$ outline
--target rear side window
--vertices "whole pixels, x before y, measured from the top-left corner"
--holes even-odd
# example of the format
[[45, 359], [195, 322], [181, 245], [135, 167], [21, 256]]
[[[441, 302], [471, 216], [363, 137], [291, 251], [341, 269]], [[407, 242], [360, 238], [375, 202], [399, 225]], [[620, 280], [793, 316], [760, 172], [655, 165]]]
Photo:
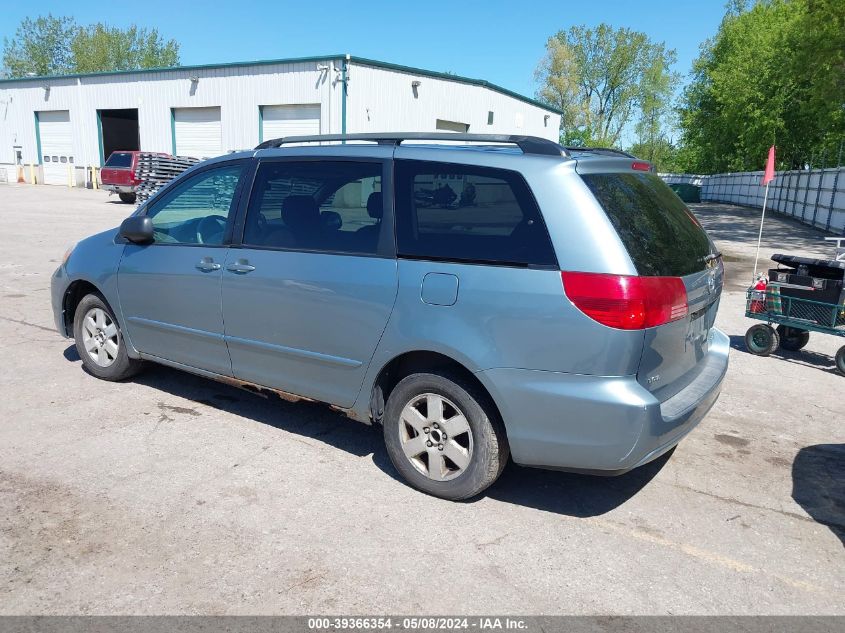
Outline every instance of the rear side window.
[[376, 254], [380, 235], [383, 206], [381, 188], [382, 166], [380, 162], [334, 161], [272, 162], [261, 163], [257, 172], [247, 213], [243, 241], [245, 245], [257, 247], [364, 254]]
[[516, 172], [475, 166], [417, 161], [396, 161], [396, 201], [398, 254], [405, 257], [500, 265], [556, 267], [556, 258], [542, 216], [524, 179]]
[[124, 152], [114, 152], [109, 157], [105, 164], [106, 167], [115, 168], [127, 168], [132, 166], [132, 154]]
[[683, 276], [704, 270], [707, 266], [707, 256], [713, 252], [709, 238], [678, 196], [656, 175], [643, 173], [583, 174], [583, 179], [605, 211], [619, 235], [640, 275], [647, 276]]

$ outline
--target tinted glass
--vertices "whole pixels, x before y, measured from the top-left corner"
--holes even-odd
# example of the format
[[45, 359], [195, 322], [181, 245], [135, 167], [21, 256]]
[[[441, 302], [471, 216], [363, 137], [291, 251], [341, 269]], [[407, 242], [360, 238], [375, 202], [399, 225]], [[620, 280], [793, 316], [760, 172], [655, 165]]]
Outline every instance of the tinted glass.
[[156, 243], [202, 244], [218, 245], [222, 243], [228, 218], [234, 213], [235, 202], [235, 193], [243, 167], [241, 164], [225, 166], [204, 171], [189, 178], [183, 182], [176, 184], [173, 189], [163, 193], [161, 198], [155, 201], [146, 214], [152, 218], [155, 232], [154, 237]]
[[115, 168], [127, 168], [132, 166], [132, 154], [124, 152], [114, 152], [109, 157], [105, 164], [106, 167]]
[[683, 276], [704, 270], [706, 266], [706, 257], [713, 252], [709, 238], [681, 200], [660, 178], [653, 174], [617, 173], [583, 175], [582, 178], [604, 209], [618, 233], [640, 275], [649, 276]]
[[376, 252], [380, 233], [383, 203], [381, 192], [381, 162], [318, 161], [288, 162], [262, 162], [257, 173], [247, 214], [243, 243], [250, 246], [302, 250], [371, 254]]
[[556, 266], [556, 260], [546, 228], [529, 188], [520, 175], [510, 171], [464, 165], [410, 161], [396, 161], [396, 198], [398, 249], [401, 256], [444, 260], [524, 266]]

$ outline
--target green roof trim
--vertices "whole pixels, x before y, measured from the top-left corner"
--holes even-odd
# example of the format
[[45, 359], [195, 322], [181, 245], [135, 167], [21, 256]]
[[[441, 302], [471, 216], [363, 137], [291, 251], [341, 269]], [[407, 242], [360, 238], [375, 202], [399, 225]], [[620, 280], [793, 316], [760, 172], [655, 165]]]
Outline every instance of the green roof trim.
[[[113, 75], [144, 74], [166, 72], [204, 70], [287, 64], [305, 63], [334, 60], [346, 60], [346, 54], [233, 62], [218, 64], [208, 64], [150, 68], [131, 70], [106, 71], [60, 75], [50, 75], [4, 79], [0, 79], [0, 87], [13, 83], [37, 81], [71, 79], [80, 79]], [[452, 81], [486, 88], [535, 106], [562, 115], [562, 111], [555, 107], [484, 80], [467, 77], [385, 62], [361, 57], [349, 56], [349, 62], [368, 66]]]

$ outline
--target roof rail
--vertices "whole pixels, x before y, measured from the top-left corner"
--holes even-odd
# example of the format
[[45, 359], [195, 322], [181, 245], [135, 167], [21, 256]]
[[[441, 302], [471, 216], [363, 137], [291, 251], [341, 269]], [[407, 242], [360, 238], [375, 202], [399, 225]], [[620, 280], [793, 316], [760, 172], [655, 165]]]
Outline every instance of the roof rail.
[[407, 133], [366, 133], [311, 135], [307, 136], [291, 136], [265, 141], [256, 146], [256, 150], [260, 149], [277, 148], [285, 144], [334, 141], [369, 141], [381, 144], [398, 145], [405, 141], [431, 140], [436, 141], [459, 141], [514, 144], [518, 146], [524, 154], [556, 156], [566, 156], [567, 153], [563, 147], [553, 141], [540, 137], [521, 135], [493, 134], [480, 134], [441, 132], [428, 133], [422, 132], [411, 132]]
[[613, 148], [595, 147], [567, 146], [563, 148], [569, 153], [578, 152], [588, 152], [600, 154], [619, 155], [630, 158], [636, 158], [635, 156], [625, 151]]

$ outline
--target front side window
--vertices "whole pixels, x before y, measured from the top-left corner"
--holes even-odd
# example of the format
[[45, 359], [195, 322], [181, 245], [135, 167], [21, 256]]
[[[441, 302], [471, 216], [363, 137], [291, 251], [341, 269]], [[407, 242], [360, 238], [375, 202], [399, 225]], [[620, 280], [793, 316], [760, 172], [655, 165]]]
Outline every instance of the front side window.
[[518, 172], [466, 165], [412, 161], [396, 161], [396, 201], [398, 248], [400, 256], [472, 263], [551, 267], [556, 266], [556, 258], [544, 223], [528, 186]]
[[174, 186], [172, 190], [163, 193], [161, 199], [155, 201], [146, 213], [152, 219], [154, 230], [155, 243], [221, 245], [229, 217], [233, 215], [236, 204], [235, 193], [243, 168], [242, 164], [217, 167], [201, 172]]
[[262, 162], [257, 172], [247, 214], [243, 240], [245, 246], [362, 254], [376, 254], [380, 232], [383, 206], [381, 187], [382, 163], [345, 161]]

